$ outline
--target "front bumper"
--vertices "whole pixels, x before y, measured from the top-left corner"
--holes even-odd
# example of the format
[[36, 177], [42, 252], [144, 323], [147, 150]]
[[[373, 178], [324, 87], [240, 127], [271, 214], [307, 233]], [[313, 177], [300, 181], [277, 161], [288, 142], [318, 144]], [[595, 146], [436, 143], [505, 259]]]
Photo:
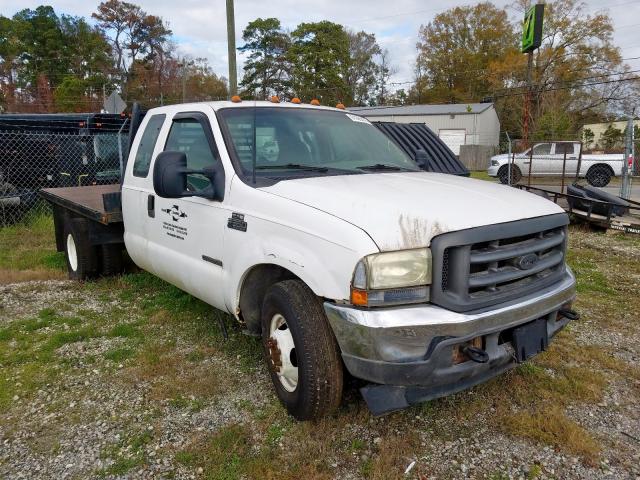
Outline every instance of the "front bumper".
[[[504, 340], [511, 329], [530, 321], [543, 318], [547, 320], [547, 332], [550, 339], [570, 321], [557, 313], [575, 298], [575, 278], [568, 268], [565, 276], [558, 282], [527, 297], [482, 311], [457, 313], [432, 304], [367, 310], [328, 303], [324, 304], [325, 311], [338, 341], [346, 368], [353, 376], [381, 385], [366, 387], [362, 391], [371, 410], [376, 413], [402, 408], [410, 404], [450, 394], [482, 382], [515, 365], [516, 361], [511, 343]], [[454, 363], [454, 349], [480, 336], [490, 360], [486, 364], [469, 361]]]
[[487, 174], [492, 177], [497, 177], [498, 175], [498, 171], [500, 167], [500, 165], [496, 166], [489, 166], [489, 168], [487, 170]]

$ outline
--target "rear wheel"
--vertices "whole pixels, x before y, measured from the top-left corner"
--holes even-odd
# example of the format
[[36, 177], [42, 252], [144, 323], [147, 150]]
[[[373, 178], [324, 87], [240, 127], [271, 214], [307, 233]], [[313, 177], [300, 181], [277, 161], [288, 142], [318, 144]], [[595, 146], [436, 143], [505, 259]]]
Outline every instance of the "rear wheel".
[[612, 176], [612, 172], [610, 168], [606, 165], [595, 165], [590, 167], [586, 175], [587, 182], [592, 186], [597, 187], [603, 187], [607, 186], [610, 182]]
[[[511, 184], [515, 184], [520, 181], [522, 177], [522, 173], [517, 165], [511, 165]], [[508, 165], [503, 165], [498, 172], [498, 178], [502, 184], [508, 184]]]
[[287, 280], [274, 284], [268, 291], [263, 302], [262, 315], [262, 334], [264, 351], [269, 370], [277, 395], [292, 416], [299, 420], [317, 419], [330, 413], [338, 407], [341, 401], [343, 385], [343, 371], [337, 343], [325, 315], [320, 301], [304, 283], [298, 280]]
[[93, 277], [97, 270], [97, 251], [96, 247], [90, 244], [87, 221], [81, 218], [67, 220], [64, 231], [64, 242], [66, 261], [70, 279], [83, 280]]
[[104, 276], [110, 276], [117, 275], [123, 272], [123, 259], [122, 244], [104, 244], [100, 246], [101, 260], [101, 274]]

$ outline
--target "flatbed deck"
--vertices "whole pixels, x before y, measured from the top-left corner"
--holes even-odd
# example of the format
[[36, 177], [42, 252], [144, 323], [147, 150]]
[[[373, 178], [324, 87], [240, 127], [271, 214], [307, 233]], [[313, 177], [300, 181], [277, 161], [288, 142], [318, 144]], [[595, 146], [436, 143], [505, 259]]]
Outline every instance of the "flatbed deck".
[[108, 185], [99, 185], [76, 187], [48, 188], [40, 191], [40, 195], [46, 200], [51, 203], [62, 207], [76, 213], [81, 216], [100, 223], [104, 225], [108, 225], [122, 222], [122, 212], [120, 208], [108, 211], [105, 207], [104, 194], [118, 194], [120, 191], [120, 184], [110, 184]]

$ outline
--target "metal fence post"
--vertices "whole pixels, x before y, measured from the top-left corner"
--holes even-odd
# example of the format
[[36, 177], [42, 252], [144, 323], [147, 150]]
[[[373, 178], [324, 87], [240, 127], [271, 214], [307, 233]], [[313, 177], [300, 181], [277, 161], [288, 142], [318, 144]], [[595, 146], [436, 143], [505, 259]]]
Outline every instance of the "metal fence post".
[[631, 188], [631, 178], [633, 174], [633, 162], [630, 169], [629, 166], [629, 158], [633, 159], [633, 152], [634, 144], [633, 146], [634, 128], [633, 115], [628, 115], [627, 131], [625, 137], [625, 146], [622, 171], [622, 180], [620, 190], [620, 197], [628, 200], [630, 198]]
[[508, 159], [507, 168], [508, 180], [507, 184], [511, 187], [511, 175], [512, 153], [512, 145], [510, 137], [507, 131], [505, 131], [506, 136], [508, 141]]

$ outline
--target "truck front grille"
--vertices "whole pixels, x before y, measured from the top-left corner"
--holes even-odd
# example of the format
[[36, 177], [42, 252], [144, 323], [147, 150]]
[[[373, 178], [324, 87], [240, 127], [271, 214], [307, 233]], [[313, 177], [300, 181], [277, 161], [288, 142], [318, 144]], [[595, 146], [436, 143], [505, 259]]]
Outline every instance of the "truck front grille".
[[434, 263], [434, 271], [431, 298], [432, 302], [454, 311], [466, 311], [480, 309], [526, 296], [559, 280], [565, 272], [565, 258], [568, 217], [564, 214], [549, 216], [443, 234], [431, 240]]

